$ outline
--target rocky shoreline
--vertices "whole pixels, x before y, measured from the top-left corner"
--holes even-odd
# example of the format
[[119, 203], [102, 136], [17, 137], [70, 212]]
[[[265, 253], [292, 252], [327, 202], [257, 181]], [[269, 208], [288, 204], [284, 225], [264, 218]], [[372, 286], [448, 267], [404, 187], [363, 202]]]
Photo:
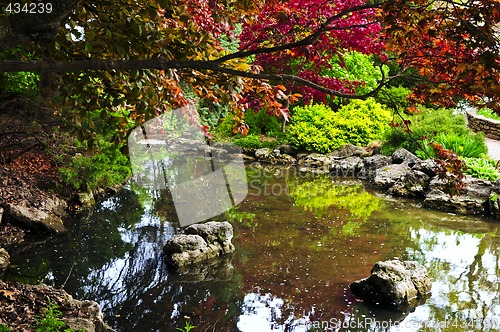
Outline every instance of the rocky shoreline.
[[[363, 180], [380, 190], [395, 196], [420, 199], [425, 207], [462, 214], [474, 214], [500, 220], [500, 180], [492, 182], [467, 176], [465, 180], [465, 186], [460, 193], [452, 195], [447, 193], [446, 182], [439, 178], [437, 170], [438, 164], [431, 160], [422, 160], [404, 149], [398, 149], [390, 156], [384, 156], [371, 149], [347, 145], [329, 154], [307, 153], [298, 151], [291, 146], [284, 145], [276, 149], [243, 149], [245, 160], [249, 163], [280, 165], [284, 167], [295, 165], [302, 172], [329, 174], [333, 177], [351, 177]], [[53, 193], [39, 188], [12, 177], [8, 180], [13, 186], [18, 185], [25, 191], [17, 196], [8, 203], [4, 200], [0, 206], [0, 228], [4, 233], [0, 232], [0, 271], [8, 266], [10, 254], [3, 248], [11, 243], [22, 240], [23, 228], [33, 229], [54, 234], [64, 233], [66, 229], [62, 220], [68, 211], [68, 202]], [[74, 321], [86, 324], [91, 331], [112, 331], [102, 321], [102, 314], [96, 302], [74, 300], [63, 291], [47, 286], [33, 286], [10, 283], [5, 283], [0, 280], [0, 300], [14, 303], [12, 308], [26, 308], [26, 303], [22, 304], [23, 299], [11, 297], [11, 292], [30, 293], [33, 298], [44, 294], [44, 301], [47, 295], [61, 306], [63, 314], [62, 318], [69, 326]], [[0, 316], [0, 324], [10, 324], [22, 331], [21, 325], [31, 323], [15, 321], [24, 316], [22, 311], [14, 312]], [[80, 206], [92, 206], [95, 202], [94, 195], [83, 193], [78, 196]], [[117, 187], [96, 194], [103, 197], [117, 192]], [[28, 309], [39, 315], [41, 308], [41, 299], [35, 308]], [[79, 308], [77, 316], [71, 317], [75, 305]], [[5, 235], [5, 229], [12, 227], [16, 230], [10, 230]], [[10, 322], [7, 317], [17, 317]], [[178, 260], [172, 265], [181, 265]], [[222, 249], [222, 253], [232, 251]], [[81, 308], [93, 308], [86, 311]], [[216, 249], [214, 256], [219, 256]], [[223, 274], [227, 274], [226, 267]]]
[[492, 219], [500, 220], [500, 179], [493, 182], [487, 180], [475, 178], [467, 175], [464, 179], [465, 186], [457, 193], [449, 193], [447, 182], [439, 177], [438, 171], [439, 165], [431, 159], [423, 160], [403, 148], [396, 150], [390, 157], [377, 153], [373, 153], [372, 149], [363, 148], [352, 145], [346, 145], [329, 154], [305, 153], [295, 151], [293, 147], [285, 145], [273, 150], [267, 148], [259, 149], [245, 149], [246, 160], [250, 162], [277, 165], [296, 165], [300, 172], [307, 172], [325, 174], [329, 174], [333, 177], [349, 177], [364, 180], [377, 189], [397, 197], [413, 198], [423, 200], [423, 206], [428, 208], [461, 214], [470, 214], [482, 216]]

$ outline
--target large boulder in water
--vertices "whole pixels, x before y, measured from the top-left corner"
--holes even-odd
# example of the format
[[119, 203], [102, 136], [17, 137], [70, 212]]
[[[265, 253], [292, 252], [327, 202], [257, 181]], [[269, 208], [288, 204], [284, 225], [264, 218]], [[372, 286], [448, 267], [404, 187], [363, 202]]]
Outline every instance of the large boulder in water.
[[228, 222], [215, 222], [211, 221], [203, 224], [195, 224], [187, 227], [184, 234], [179, 234], [168, 240], [163, 250], [166, 263], [170, 266], [177, 269], [186, 266], [206, 261], [234, 252], [234, 246], [231, 242], [233, 235], [233, 230], [232, 225]]
[[66, 232], [62, 219], [66, 214], [65, 210], [67, 206], [66, 202], [54, 195], [47, 195], [46, 197], [42, 197], [39, 201], [33, 202], [23, 201], [18, 204], [11, 204], [7, 205], [7, 213], [10, 220], [31, 229], [39, 229], [53, 233], [61, 233]]
[[370, 277], [353, 282], [350, 286], [352, 293], [361, 299], [368, 302], [391, 306], [399, 310], [406, 310], [410, 307], [414, 307], [425, 302], [430, 293], [432, 285], [431, 281], [427, 274], [426, 269], [417, 262], [413, 261], [409, 261], [389, 260], [391, 261], [378, 262], [373, 266]]

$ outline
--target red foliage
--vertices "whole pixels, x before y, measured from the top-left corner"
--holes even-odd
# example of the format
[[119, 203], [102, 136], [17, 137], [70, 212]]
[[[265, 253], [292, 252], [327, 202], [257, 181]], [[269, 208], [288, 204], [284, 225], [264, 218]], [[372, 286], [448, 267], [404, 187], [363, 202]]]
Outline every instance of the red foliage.
[[443, 180], [446, 180], [445, 188], [448, 194], [455, 194], [460, 193], [460, 191], [465, 185], [464, 180], [464, 176], [462, 170], [465, 165], [463, 161], [459, 158], [457, 154], [450, 150], [444, 149], [443, 146], [437, 143], [430, 143], [430, 144], [436, 153], [438, 157], [436, 160], [440, 167], [437, 169], [438, 177]]
[[[311, 81], [324, 87], [344, 93], [354, 94], [353, 84], [333, 78], [321, 77], [321, 72], [330, 69], [332, 59], [338, 59], [342, 64], [342, 52], [353, 50], [368, 54], [381, 54], [384, 45], [378, 37], [381, 30], [381, 26], [376, 19], [378, 12], [375, 8], [353, 9], [366, 3], [362, 0], [356, 0], [344, 1], [302, 0], [280, 1], [274, 0], [264, 2], [253, 19], [245, 22], [241, 36], [241, 50], [251, 50], [259, 48], [270, 48], [284, 44], [299, 43], [296, 46], [276, 52], [256, 55], [256, 63], [264, 68], [268, 72], [292, 74]], [[299, 92], [307, 99], [324, 100], [326, 94], [310, 87], [299, 86], [289, 83], [287, 87]], [[325, 31], [311, 43], [301, 43], [300, 41], [311, 37], [319, 31]]]
[[500, 93], [500, 63], [498, 33], [500, 21], [500, 3], [495, 0], [483, 0], [471, 2], [439, 1], [440, 2], [414, 1], [410, 7], [406, 1], [398, 0], [386, 5], [384, 9], [384, 23], [388, 49], [397, 55], [402, 66], [416, 69], [422, 80], [412, 95], [414, 101], [420, 103], [438, 103], [444, 106], [454, 106], [458, 98], [466, 98], [473, 103], [484, 104], [500, 112], [498, 100]]

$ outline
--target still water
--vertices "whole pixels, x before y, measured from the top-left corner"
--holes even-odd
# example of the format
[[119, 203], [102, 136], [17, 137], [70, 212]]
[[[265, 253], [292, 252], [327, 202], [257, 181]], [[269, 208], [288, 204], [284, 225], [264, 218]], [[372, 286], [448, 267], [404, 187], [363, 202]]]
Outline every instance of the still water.
[[[326, 175], [305, 175], [294, 169], [266, 169], [251, 166], [247, 170], [249, 194], [239, 206], [218, 219], [230, 221], [234, 225], [236, 253], [210, 267], [201, 267], [179, 275], [168, 270], [162, 259], [162, 248], [166, 241], [180, 230], [171, 199], [163, 190], [147, 191], [129, 186], [91, 211], [71, 221], [70, 234], [32, 240], [12, 250], [12, 265], [5, 278], [32, 283], [42, 282], [63, 288], [76, 298], [95, 300], [102, 306], [106, 322], [119, 331], [176, 331], [188, 322], [197, 327], [191, 331], [240, 331], [245, 332], [290, 331], [500, 331], [500, 223], [422, 209], [417, 201], [395, 200], [366, 188], [366, 183], [344, 178], [332, 178]], [[368, 276], [374, 262], [396, 257], [405, 260], [416, 260], [426, 267], [433, 281], [432, 294], [426, 303], [407, 313], [398, 313], [366, 305], [356, 300], [347, 288], [352, 281]]]

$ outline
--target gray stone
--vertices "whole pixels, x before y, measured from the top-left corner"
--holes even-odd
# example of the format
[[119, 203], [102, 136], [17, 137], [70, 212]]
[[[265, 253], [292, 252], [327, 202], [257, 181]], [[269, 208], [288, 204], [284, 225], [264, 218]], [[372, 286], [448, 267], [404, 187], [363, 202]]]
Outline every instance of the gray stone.
[[90, 319], [84, 318], [75, 317], [72, 317], [68, 318], [62, 319], [69, 329], [71, 329], [74, 331], [96, 332], [96, 328], [94, 324]]
[[282, 154], [279, 149], [272, 150], [268, 148], [264, 148], [255, 150], [255, 156], [258, 161], [270, 164], [277, 165], [286, 165], [295, 163], [296, 160], [291, 156], [286, 154]]
[[364, 158], [363, 162], [364, 164], [364, 168], [371, 171], [371, 170], [375, 170], [385, 166], [389, 165], [393, 162], [392, 161], [391, 157], [385, 156], [381, 154], [376, 154], [378, 155], [375, 155]]
[[425, 159], [427, 160], [420, 161], [414, 164], [412, 168], [414, 170], [420, 171], [426, 174], [432, 178], [433, 177], [437, 174], [437, 171], [440, 167], [435, 160], [431, 159]]
[[189, 226], [185, 229], [185, 233], [188, 234], [198, 235], [202, 237], [208, 244], [212, 244], [217, 242], [223, 244], [231, 242], [233, 235], [233, 228], [231, 224], [227, 221], [219, 222], [210, 221], [202, 224], [194, 224]]
[[255, 157], [259, 160], [267, 158], [271, 155], [272, 151], [271, 149], [267, 148], [263, 148], [255, 150]]
[[500, 179], [496, 179], [492, 184], [491, 190], [488, 201], [488, 205], [490, 213], [493, 218], [500, 219]]
[[339, 149], [335, 150], [329, 154], [327, 156], [335, 158], [340, 159], [355, 156], [365, 156], [369, 155], [369, 152], [362, 148], [351, 144], [346, 144], [339, 148]]
[[399, 179], [395, 183], [389, 190], [388, 192], [393, 195], [403, 197], [424, 197], [425, 193], [430, 182], [430, 177], [426, 174], [422, 172], [413, 170], [407, 172]]
[[394, 152], [391, 157], [394, 164], [409, 164], [412, 166], [418, 162], [421, 162], [422, 160], [416, 156], [414, 154], [403, 148], [400, 148], [395, 151]]
[[400, 310], [406, 310], [410, 307], [414, 307], [424, 302], [429, 296], [432, 286], [432, 284], [425, 268], [415, 261], [407, 261], [392, 260], [384, 262], [380, 261], [375, 264], [372, 269], [369, 277], [354, 282], [349, 286], [354, 295], [368, 302], [392, 306]]
[[348, 176], [355, 177], [361, 169], [363, 165], [363, 161], [360, 157], [356, 156], [352, 156], [344, 159], [332, 159], [329, 170], [332, 176], [339, 176], [344, 177]]
[[26, 310], [30, 312], [37, 310], [35, 303], [42, 303], [47, 301], [47, 297], [51, 298], [53, 303], [57, 302], [57, 305], [61, 308], [65, 308], [62, 312], [61, 320], [76, 324], [80, 323], [82, 327], [85, 326], [85, 331], [106, 332], [115, 332], [104, 321], [104, 317], [99, 304], [93, 301], [75, 299], [62, 289], [57, 289], [43, 284], [37, 285], [32, 285], [16, 283], [10, 284], [0, 280], [0, 289], [7, 289], [12, 290], [14, 294], [29, 294], [31, 301], [27, 301], [26, 306]]
[[387, 189], [391, 187], [408, 172], [412, 170], [411, 169], [408, 164], [404, 163], [405, 164], [393, 164], [385, 166], [380, 168], [375, 171], [375, 175], [372, 182], [376, 185]]
[[498, 120], [490, 119], [478, 114], [477, 115], [477, 110], [472, 109], [467, 111], [467, 117], [468, 127], [472, 129], [473, 131], [478, 132], [483, 132], [487, 138], [498, 140], [500, 138], [498, 134], [500, 131], [500, 121]]
[[242, 156], [244, 161], [254, 161], [256, 160], [253, 156], [245, 154], [243, 154], [243, 156]]
[[3, 270], [7, 268], [10, 263], [10, 256], [7, 251], [3, 248], [0, 247], [0, 270]]
[[496, 219], [500, 219], [500, 193], [498, 192], [492, 192], [490, 195], [488, 202], [488, 205], [491, 216]]
[[191, 225], [185, 229], [186, 234], [177, 235], [168, 240], [163, 250], [165, 259], [168, 265], [174, 268], [179, 269], [185, 266], [211, 260], [217, 257], [232, 253], [235, 249], [231, 241], [233, 234], [232, 226], [227, 222], [208, 222], [204, 224], [197, 224]]
[[73, 330], [77, 331], [82, 328], [84, 331], [107, 332], [114, 332], [114, 330], [105, 323], [103, 314], [98, 303], [94, 301], [84, 300], [77, 300], [68, 295], [69, 301], [71, 302], [71, 306], [79, 308], [79, 312], [83, 313], [85, 318], [73, 317], [63, 319]]
[[459, 192], [461, 193], [451, 195], [447, 190], [447, 184], [445, 180], [441, 180], [436, 177], [431, 180], [429, 187], [424, 203], [427, 207], [465, 214], [484, 214], [488, 208], [492, 187], [491, 182], [487, 180], [479, 179], [468, 176], [464, 179], [465, 187]]
[[90, 192], [79, 192], [77, 195], [79, 204], [83, 207], [89, 208], [95, 205], [95, 199], [93, 194], [90, 190]]
[[295, 155], [296, 155], [298, 151], [297, 148], [292, 145], [288, 144], [283, 144], [278, 147], [278, 148], [282, 154]]
[[303, 156], [305, 157], [300, 158], [298, 163], [299, 165], [307, 168], [311, 168], [325, 170], [323, 171], [328, 172], [332, 161], [332, 158], [329, 157], [322, 154], [316, 153], [312, 153], [310, 154]]
[[66, 231], [61, 217], [65, 215], [66, 202], [56, 197], [51, 198], [47, 197], [36, 206], [19, 205], [9, 204], [7, 212], [10, 218], [29, 228], [36, 229], [41, 229], [53, 233], [61, 233]]

